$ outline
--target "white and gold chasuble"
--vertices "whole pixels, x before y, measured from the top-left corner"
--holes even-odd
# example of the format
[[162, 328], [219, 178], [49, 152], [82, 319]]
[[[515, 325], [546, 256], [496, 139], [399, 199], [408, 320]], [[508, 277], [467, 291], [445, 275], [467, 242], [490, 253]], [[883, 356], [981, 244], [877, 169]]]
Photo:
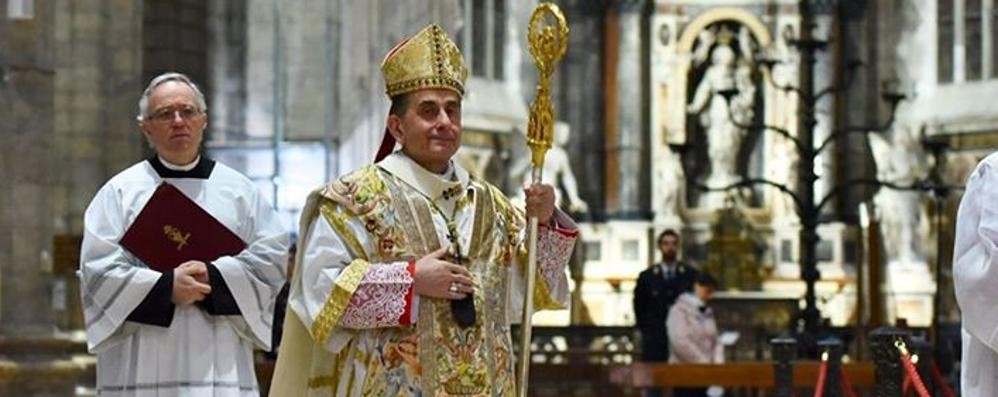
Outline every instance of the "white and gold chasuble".
[[[485, 182], [472, 178], [455, 163], [450, 180], [431, 173], [398, 152], [378, 164], [362, 168], [312, 193], [302, 216], [302, 242], [285, 324], [285, 333], [270, 395], [274, 396], [506, 396], [514, 394], [515, 374], [510, 322], [522, 312], [523, 268], [526, 262], [524, 219], [499, 190]], [[476, 323], [464, 329], [453, 321], [449, 300], [412, 295], [412, 262], [444, 246], [468, 268], [476, 285], [474, 297]], [[557, 227], [542, 227], [538, 242], [538, 280], [534, 298], [538, 310], [563, 308], [568, 296], [565, 270], [577, 233], [571, 219], [556, 211]]]

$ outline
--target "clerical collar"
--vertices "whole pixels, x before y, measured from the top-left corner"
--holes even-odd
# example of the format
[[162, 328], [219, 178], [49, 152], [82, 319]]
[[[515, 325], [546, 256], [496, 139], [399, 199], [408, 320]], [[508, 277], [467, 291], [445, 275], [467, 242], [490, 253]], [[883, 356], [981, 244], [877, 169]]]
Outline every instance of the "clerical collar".
[[455, 181], [455, 168], [453, 165], [453, 161], [449, 161], [447, 169], [443, 173], [439, 175], [444, 181]]
[[189, 171], [196, 167], [200, 160], [200, 155], [198, 155], [193, 161], [188, 164], [184, 165], [177, 165], [169, 162], [165, 159], [160, 156], [157, 156], [158, 160], [167, 168], [174, 171]]
[[199, 156], [192, 163], [185, 165], [177, 165], [169, 163], [164, 160], [157, 155], [155, 155], [146, 160], [161, 178], [181, 178], [206, 179], [210, 177], [215, 164], [213, 160]]
[[398, 151], [386, 157], [376, 165], [394, 175], [413, 187], [427, 197], [433, 200], [442, 200], [447, 201], [458, 198], [461, 194], [470, 185], [470, 175], [464, 168], [452, 161], [443, 175], [434, 173], [424, 168], [402, 152]]

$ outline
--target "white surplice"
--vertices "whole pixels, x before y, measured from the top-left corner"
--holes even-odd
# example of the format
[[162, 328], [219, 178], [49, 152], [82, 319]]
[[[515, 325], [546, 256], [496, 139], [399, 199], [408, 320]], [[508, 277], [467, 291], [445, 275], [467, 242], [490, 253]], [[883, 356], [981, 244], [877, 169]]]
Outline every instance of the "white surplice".
[[987, 397], [998, 396], [998, 153], [993, 153], [979, 163], [968, 179], [957, 217], [953, 265], [953, 273], [956, 296], [962, 313], [962, 342], [961, 387], [963, 397]]
[[[98, 355], [98, 391], [100, 396], [255, 396], [259, 394], [254, 368], [252, 350], [254, 345], [267, 350], [270, 346], [275, 299], [286, 279], [288, 235], [271, 206], [250, 180], [227, 166], [217, 163], [200, 177], [161, 177], [150, 159], [134, 165], [115, 176], [100, 189], [86, 211], [81, 259], [81, 293], [84, 305], [89, 350]], [[247, 248], [235, 256], [224, 256], [212, 262], [231, 292], [241, 315], [213, 316], [196, 306], [176, 306], [168, 328], [126, 320], [160, 279], [161, 273], [150, 269], [117, 243], [160, 183], [165, 181], [175, 186], [247, 243]]]

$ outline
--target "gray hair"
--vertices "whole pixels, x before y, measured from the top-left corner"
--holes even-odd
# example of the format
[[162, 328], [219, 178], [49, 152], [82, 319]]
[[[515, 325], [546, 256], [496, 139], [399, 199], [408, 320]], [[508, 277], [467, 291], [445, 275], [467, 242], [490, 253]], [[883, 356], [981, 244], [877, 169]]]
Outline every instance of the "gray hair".
[[139, 111], [138, 120], [142, 121], [145, 117], [149, 115], [148, 102], [152, 92], [155, 88], [169, 81], [177, 81], [188, 85], [196, 95], [196, 99], [198, 110], [202, 112], [207, 112], [207, 107], [206, 102], [203, 94], [194, 82], [190, 78], [183, 74], [175, 72], [167, 72], [154, 77], [150, 82], [142, 94], [138, 103]]

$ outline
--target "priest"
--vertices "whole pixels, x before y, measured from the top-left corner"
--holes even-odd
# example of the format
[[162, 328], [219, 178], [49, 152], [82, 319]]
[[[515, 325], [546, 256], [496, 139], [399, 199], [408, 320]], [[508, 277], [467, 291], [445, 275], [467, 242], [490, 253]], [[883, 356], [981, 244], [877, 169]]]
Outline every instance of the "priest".
[[270, 395], [276, 396], [513, 396], [515, 371], [510, 325], [522, 312], [527, 252], [525, 218], [535, 215], [539, 221], [537, 286], [533, 294], [537, 309], [561, 308], [567, 301], [567, 280], [564, 270], [577, 238], [577, 229], [569, 217], [555, 208], [553, 187], [545, 184], [526, 187], [525, 211], [514, 207], [498, 189], [452, 160], [460, 145], [462, 106], [467, 71], [460, 52], [441, 27], [432, 24], [393, 48], [380, 66], [391, 103], [383, 144], [375, 163], [348, 174], [312, 192], [301, 217], [299, 253], [280, 352]]
[[[228, 167], [202, 156], [199, 149], [207, 123], [205, 99], [195, 83], [180, 73], [167, 73], [153, 78], [139, 99], [139, 125], [156, 154], [128, 168], [109, 180], [97, 193], [85, 213], [80, 273], [88, 349], [97, 356], [97, 389], [100, 396], [165, 396], [246, 397], [259, 395], [253, 361], [253, 348], [270, 349], [275, 299], [285, 281], [288, 235], [270, 204], [249, 179]], [[141, 256], [123, 246], [122, 239], [162, 182], [171, 184], [245, 243], [243, 250], [211, 259], [168, 264], [164, 272], [153, 270], [157, 257]], [[199, 230], [171, 230], [179, 240], [177, 250], [190, 239], [213, 239], [198, 234]], [[193, 216], [190, 210], [170, 215], [179, 219]]]

